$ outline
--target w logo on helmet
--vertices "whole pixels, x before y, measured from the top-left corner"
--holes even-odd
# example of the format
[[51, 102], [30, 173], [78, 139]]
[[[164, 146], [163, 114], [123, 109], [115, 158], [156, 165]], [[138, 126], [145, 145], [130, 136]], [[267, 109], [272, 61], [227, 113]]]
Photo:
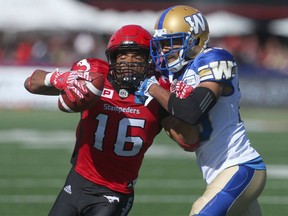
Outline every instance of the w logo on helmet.
[[202, 32], [206, 32], [204, 31], [208, 30], [206, 25], [207, 23], [203, 15], [204, 14], [197, 12], [199, 13], [194, 14], [190, 16], [187, 16], [184, 18], [187, 23], [191, 26], [191, 32], [195, 34], [196, 35], [200, 33], [200, 29]]

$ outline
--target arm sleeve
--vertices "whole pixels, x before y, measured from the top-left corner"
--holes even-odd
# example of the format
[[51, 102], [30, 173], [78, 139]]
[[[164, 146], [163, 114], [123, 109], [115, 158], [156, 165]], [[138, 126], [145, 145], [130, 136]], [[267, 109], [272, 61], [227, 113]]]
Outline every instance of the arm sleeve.
[[174, 116], [184, 121], [189, 124], [195, 125], [198, 124], [201, 119], [201, 117], [209, 112], [216, 103], [217, 99], [215, 95], [209, 88], [203, 87], [197, 87], [187, 98], [183, 99], [177, 98], [175, 94], [171, 94], [171, 95], [168, 102], [168, 111]]

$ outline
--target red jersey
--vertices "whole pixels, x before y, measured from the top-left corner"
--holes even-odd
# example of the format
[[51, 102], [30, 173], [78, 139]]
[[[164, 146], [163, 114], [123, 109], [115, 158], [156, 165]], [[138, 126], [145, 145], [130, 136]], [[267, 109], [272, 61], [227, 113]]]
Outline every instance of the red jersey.
[[[106, 77], [105, 84], [100, 100], [94, 107], [81, 113], [81, 118], [77, 130], [75, 147], [72, 159], [76, 172], [85, 178], [97, 184], [102, 185], [116, 191], [124, 193], [130, 193], [133, 189], [135, 183], [146, 151], [152, 144], [155, 137], [161, 130], [160, 118], [165, 111], [161, 107], [156, 100], [152, 100], [147, 107], [139, 102], [134, 94], [130, 94], [125, 98], [121, 98]], [[97, 59], [92, 60], [97, 62]]]

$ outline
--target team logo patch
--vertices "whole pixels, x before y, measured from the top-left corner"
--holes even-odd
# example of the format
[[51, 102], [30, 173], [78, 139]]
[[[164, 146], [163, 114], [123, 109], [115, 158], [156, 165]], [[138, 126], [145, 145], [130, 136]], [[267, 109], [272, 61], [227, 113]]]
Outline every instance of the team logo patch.
[[120, 200], [119, 197], [113, 196], [109, 196], [103, 195], [103, 197], [107, 198], [108, 202], [111, 203], [116, 202], [117, 200], [118, 204]]
[[104, 88], [102, 92], [102, 95], [100, 96], [107, 98], [112, 99], [114, 92], [115, 91], [110, 89]]
[[191, 15], [193, 16], [187, 16], [184, 18], [187, 23], [191, 26], [195, 35], [197, 35], [201, 32], [200, 31], [204, 32], [207, 31], [206, 26], [206, 24], [203, 14], [199, 13], [195, 14]]
[[88, 61], [86, 60], [88, 59], [84, 59], [80, 61], [77, 63], [77, 70], [85, 71], [89, 71], [91, 68], [91, 67]]
[[68, 193], [68, 194], [72, 194], [72, 190], [71, 185], [68, 185], [64, 187], [64, 191]]

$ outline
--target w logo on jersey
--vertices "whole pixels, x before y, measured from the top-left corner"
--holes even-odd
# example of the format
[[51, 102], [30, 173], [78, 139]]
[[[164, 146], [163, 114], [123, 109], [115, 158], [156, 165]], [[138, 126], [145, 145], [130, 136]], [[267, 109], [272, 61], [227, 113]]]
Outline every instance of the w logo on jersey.
[[204, 15], [200, 13], [196, 13], [196, 14], [191, 15], [193, 16], [188, 16], [184, 18], [187, 23], [191, 26], [193, 30], [192, 30], [195, 35], [199, 34], [200, 30], [203, 32], [207, 31], [209, 29], [207, 29], [205, 20], [203, 16]]
[[209, 63], [209, 67], [212, 69], [215, 80], [227, 79], [226, 80], [233, 78], [235, 75], [235, 69], [236, 63], [232, 61], [217, 61]]

